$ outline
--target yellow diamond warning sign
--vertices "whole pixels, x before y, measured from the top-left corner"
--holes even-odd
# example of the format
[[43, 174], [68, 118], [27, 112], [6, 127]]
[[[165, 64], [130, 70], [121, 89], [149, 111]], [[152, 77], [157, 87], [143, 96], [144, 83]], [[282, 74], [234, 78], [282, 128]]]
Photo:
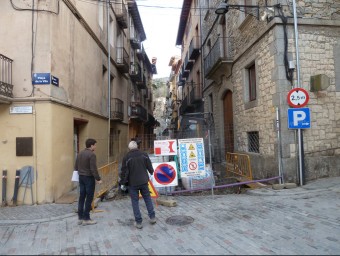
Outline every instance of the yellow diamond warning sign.
[[189, 158], [195, 158], [196, 156], [194, 152], [191, 152], [189, 156]]
[[194, 148], [193, 144], [190, 144], [189, 148], [187, 149], [191, 150], [195, 150], [195, 146]]
[[[149, 179], [148, 186], [150, 192], [150, 196], [153, 198], [158, 198], [159, 196], [158, 192], [157, 191], [150, 180]], [[140, 192], [139, 193], [139, 198], [143, 197], [142, 196]]]

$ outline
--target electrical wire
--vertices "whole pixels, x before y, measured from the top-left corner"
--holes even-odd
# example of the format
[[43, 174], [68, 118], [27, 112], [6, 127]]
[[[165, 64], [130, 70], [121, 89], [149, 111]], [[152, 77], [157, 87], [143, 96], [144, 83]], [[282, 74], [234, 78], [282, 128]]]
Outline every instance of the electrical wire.
[[286, 76], [287, 80], [291, 82], [291, 85], [293, 82], [293, 69], [289, 69], [288, 52], [288, 47], [287, 28], [287, 17], [285, 17], [283, 12], [282, 9], [283, 8], [278, 8], [278, 16], [281, 20], [283, 24], [284, 38], [284, 63]]
[[[35, 12], [45, 12], [53, 14], [58, 15], [60, 10], [60, 0], [57, 0], [57, 10], [56, 12], [48, 10], [42, 9], [35, 9], [35, 0], [32, 0], [32, 7], [31, 9], [27, 8], [21, 8], [14, 4], [12, 0], [10, 0], [13, 9], [19, 11], [31, 11], [32, 13], [31, 35], [31, 66], [30, 70], [31, 80], [33, 84], [33, 80], [34, 60], [34, 51], [36, 39], [37, 25], [38, 14], [36, 20], [36, 22], [34, 18]], [[31, 93], [27, 96], [25, 97], [29, 97], [34, 96], [34, 93], [35, 87], [32, 83], [32, 88]], [[16, 97], [19, 98], [26, 98], [24, 97]], [[35, 30], [34, 27], [34, 23], [35, 25]]]

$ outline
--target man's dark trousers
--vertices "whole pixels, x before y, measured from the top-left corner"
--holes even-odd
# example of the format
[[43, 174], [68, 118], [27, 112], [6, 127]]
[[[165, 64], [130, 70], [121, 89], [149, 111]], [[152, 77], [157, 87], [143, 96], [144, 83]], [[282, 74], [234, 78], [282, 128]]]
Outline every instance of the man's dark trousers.
[[138, 223], [142, 223], [142, 218], [139, 206], [139, 191], [140, 191], [146, 205], [147, 211], [148, 211], [148, 215], [150, 219], [155, 217], [155, 213], [150, 193], [148, 186], [148, 183], [137, 186], [129, 186], [129, 191], [131, 199], [133, 211], [135, 217], [135, 221]]
[[95, 179], [93, 176], [89, 176], [79, 175], [79, 182], [80, 194], [78, 202], [78, 218], [81, 220], [90, 220], [90, 213], [92, 202], [94, 197], [95, 185]]

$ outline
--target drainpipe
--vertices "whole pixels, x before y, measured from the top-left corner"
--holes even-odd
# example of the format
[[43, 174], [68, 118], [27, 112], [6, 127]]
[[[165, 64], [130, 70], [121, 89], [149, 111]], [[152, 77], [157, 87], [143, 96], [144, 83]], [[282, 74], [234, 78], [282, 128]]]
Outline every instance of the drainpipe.
[[109, 19], [109, 9], [110, 5], [109, 4], [109, 0], [106, 0], [107, 10], [107, 46], [108, 56], [107, 60], [108, 70], [108, 147], [107, 151], [108, 157], [108, 165], [110, 162], [110, 134], [111, 110], [111, 96], [110, 75], [111, 71], [110, 66], [110, 60], [111, 56], [110, 51], [110, 38]]
[[[293, 0], [293, 7], [294, 25], [295, 41], [296, 57], [296, 61], [297, 81], [297, 86], [294, 86], [300, 88], [300, 72], [299, 55], [298, 38], [297, 19], [296, 6], [296, 2], [297, 1]], [[303, 162], [303, 158], [304, 152], [302, 142], [302, 130], [298, 128], [297, 132], [298, 138], [298, 158], [299, 180], [300, 186], [304, 185], [303, 182], [304, 167]]]

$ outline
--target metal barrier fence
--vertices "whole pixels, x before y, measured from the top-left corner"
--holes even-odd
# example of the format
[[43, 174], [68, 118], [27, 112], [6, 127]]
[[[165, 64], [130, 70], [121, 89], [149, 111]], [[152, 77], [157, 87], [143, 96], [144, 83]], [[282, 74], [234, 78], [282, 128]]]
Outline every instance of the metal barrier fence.
[[253, 179], [249, 156], [245, 154], [233, 153], [227, 152], [226, 157], [226, 173], [227, 177], [234, 177], [238, 178], [240, 177], [248, 180], [252, 180]]
[[114, 186], [118, 184], [118, 164], [117, 162], [113, 162], [111, 163], [106, 165], [99, 168], [98, 167], [98, 172], [102, 180], [102, 184], [96, 184], [95, 193], [94, 199], [102, 196], [107, 192]]

